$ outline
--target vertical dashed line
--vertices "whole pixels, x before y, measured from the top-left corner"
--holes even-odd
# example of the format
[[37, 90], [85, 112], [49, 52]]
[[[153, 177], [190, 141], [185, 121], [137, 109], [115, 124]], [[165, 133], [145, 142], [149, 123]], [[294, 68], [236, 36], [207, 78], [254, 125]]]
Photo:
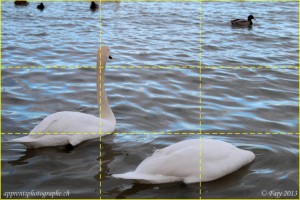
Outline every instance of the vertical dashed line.
[[100, 169], [99, 169], [100, 171], [99, 176], [100, 180], [99, 185], [99, 198], [102, 199], [102, 137], [100, 137], [100, 151], [99, 155], [100, 159]]
[[[300, 13], [300, 4], [298, 1], [298, 62], [299, 64], [300, 62], [300, 50], [299, 52], [300, 46], [300, 20], [299, 20], [300, 15], [299, 11]], [[298, 173], [300, 169], [300, 158], [299, 154], [300, 150], [300, 137], [298, 134], [298, 151], [299, 149], [298, 154]], [[298, 87], [298, 121], [300, 117], [300, 105], [299, 107], [300, 101], [300, 87]], [[298, 64], [298, 86], [300, 86], [300, 71], [299, 69], [300, 65]], [[300, 191], [300, 186], [299, 184], [300, 180], [300, 176], [298, 176], [298, 191]], [[298, 123], [298, 133], [300, 133], [300, 126]]]
[[[99, 147], [100, 151], [99, 152], [99, 198], [102, 199], [102, 136], [101, 138], [102, 130], [102, 122], [100, 119], [100, 128], [99, 132], [100, 136], [99, 138], [100, 142]], [[100, 59], [99, 66], [97, 66], [100, 73], [98, 74], [101, 75], [97, 78], [99, 78], [99, 85], [97, 86], [100, 91], [99, 94], [98, 105], [100, 105], [99, 108], [99, 118], [102, 119], [102, 98], [102, 82], [101, 78], [102, 70], [101, 65], [102, 67], [102, 48], [100, 51], [100, 56], [99, 54]], [[99, 32], [100, 38], [100, 47], [101, 49], [102, 41], [102, 0], [99, 0], [99, 9], [100, 27], [100, 34]]]
[[199, 41], [200, 45], [199, 50], [199, 60], [200, 58], [199, 67], [199, 108], [199, 125], [200, 141], [200, 145], [199, 149], [200, 151], [199, 158], [200, 162], [199, 165], [199, 180], [200, 178], [199, 185], [199, 199], [203, 198], [202, 197], [202, 156], [202, 135], [201, 137], [202, 131], [202, 0], [200, 0], [199, 3]]
[[199, 167], [199, 181], [200, 179], [199, 184], [200, 187], [199, 192], [199, 199], [202, 199], [202, 135], [200, 135], [199, 142], [200, 140], [199, 152], [200, 150], [199, 156], [200, 160]]
[[[1, 65], [0, 74], [0, 86], [1, 90], [0, 95], [0, 128], [1, 134], [2, 132], [2, 0], [0, 3], [0, 33], [1, 31], [0, 38], [0, 67]], [[0, 136], [0, 158], [2, 158], [2, 134]], [[0, 164], [0, 170], [2, 173], [2, 161]], [[0, 185], [2, 182], [2, 174], [0, 177]], [[0, 187], [0, 194], [2, 194], [2, 187]]]
[[200, 4], [199, 13], [200, 11], [199, 20], [200, 37], [199, 41], [200, 45], [199, 50], [199, 60], [200, 58], [199, 67], [199, 103], [200, 105], [199, 112], [200, 110], [199, 117], [200, 134], [202, 134], [202, 0], [200, 0]]

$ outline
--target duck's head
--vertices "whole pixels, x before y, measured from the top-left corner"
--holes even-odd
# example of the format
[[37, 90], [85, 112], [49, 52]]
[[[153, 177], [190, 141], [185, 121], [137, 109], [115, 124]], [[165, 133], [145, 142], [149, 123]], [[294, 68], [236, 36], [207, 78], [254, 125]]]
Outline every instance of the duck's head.
[[252, 19], [256, 20], [255, 19], [253, 15], [249, 15], [248, 17], [248, 21], [251, 21]]

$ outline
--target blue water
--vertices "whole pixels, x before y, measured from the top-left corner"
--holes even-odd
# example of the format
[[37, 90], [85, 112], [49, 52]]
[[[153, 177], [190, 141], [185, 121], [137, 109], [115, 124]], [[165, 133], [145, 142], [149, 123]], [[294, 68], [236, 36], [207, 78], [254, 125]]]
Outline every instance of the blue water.
[[[27, 150], [21, 145], [2, 144], [2, 191], [71, 191], [71, 197], [99, 198], [101, 181], [101, 198], [200, 198], [199, 184], [183, 185], [177, 183], [160, 185], [140, 185], [131, 181], [113, 179], [110, 174], [132, 170], [156, 149], [187, 139], [203, 137], [226, 141], [255, 153], [256, 161], [234, 173], [216, 181], [201, 184], [202, 198], [263, 198], [261, 190], [271, 191], [298, 190], [298, 153], [299, 105], [299, 72], [297, 67], [286, 69], [273, 67], [280, 65], [298, 65], [298, 18], [297, 3], [202, 3], [202, 52], [200, 46], [199, 3], [104, 3], [102, 11], [90, 12], [88, 3], [45, 2], [46, 8], [43, 12], [36, 9], [37, 2], [26, 7], [16, 7], [11, 3], [2, 3], [2, 109], [2, 141], [23, 135], [7, 133], [27, 133], [45, 117], [52, 113], [64, 110], [75, 111], [98, 115], [96, 85], [96, 54], [100, 44], [100, 13], [102, 17], [102, 42], [110, 46], [113, 59], [109, 60], [105, 76], [105, 86], [111, 107], [117, 119], [116, 134], [102, 137], [101, 153], [98, 139], [85, 142], [70, 152], [61, 147]], [[252, 29], [233, 29], [229, 23], [232, 18], [246, 18], [249, 12], [257, 18]], [[209, 65], [255, 65], [263, 68], [209, 68]], [[11, 68], [7, 66], [41, 66], [41, 68]], [[72, 66], [68, 69], [59, 68], [45, 68], [45, 66]], [[155, 65], [170, 66], [170, 68], [151, 68]], [[115, 66], [141, 66], [133, 68], [121, 68]], [[206, 68], [198, 69], [201, 61]], [[89, 67], [77, 69], [77, 65]], [[205, 135], [196, 134], [201, 130]], [[131, 132], [140, 134], [120, 134]], [[251, 133], [270, 133], [260, 135]], [[165, 132], [178, 133], [169, 135]]]
[[79, 65], [88, 66], [95, 66], [96, 58], [95, 53], [100, 44], [100, 22], [99, 11], [93, 12], [89, 10], [89, 2], [77, 3], [71, 2], [67, 3], [61, 2], [48, 2], [45, 4], [46, 8], [42, 11], [35, 8], [38, 3], [31, 2], [27, 7], [15, 7], [13, 3], [2, 3], [2, 66], [75, 66]]
[[[203, 2], [202, 13], [202, 42], [203, 54], [202, 58], [203, 65], [223, 66], [239, 66], [243, 65], [252, 66], [288, 66], [286, 65], [298, 66], [299, 62], [298, 38], [299, 34], [298, 29], [299, 25], [298, 12], [298, 2], [225, 2], [221, 3], [217, 2]], [[253, 21], [253, 28], [232, 28], [229, 22], [234, 19], [246, 19], [251, 14], [257, 19]]]
[[200, 60], [200, 43], [199, 39], [200, 33], [200, 25], [199, 21], [200, 11], [199, 3], [160, 3], [151, 2], [147, 3], [107, 3], [103, 5], [102, 19], [103, 33], [102, 37], [103, 43], [112, 47], [111, 53], [116, 55], [116, 59], [112, 61], [111, 65], [132, 66], [147, 66], [151, 65], [168, 66], [199, 66]]

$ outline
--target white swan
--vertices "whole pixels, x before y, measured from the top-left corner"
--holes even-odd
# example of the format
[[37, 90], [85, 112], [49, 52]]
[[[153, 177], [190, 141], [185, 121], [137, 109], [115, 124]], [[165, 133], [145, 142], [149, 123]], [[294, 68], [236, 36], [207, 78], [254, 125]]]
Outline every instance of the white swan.
[[111, 133], [114, 131], [116, 124], [116, 119], [109, 105], [104, 85], [104, 74], [106, 62], [108, 58], [111, 58], [109, 54], [109, 49], [106, 45], [99, 48], [97, 58], [97, 94], [100, 117], [98, 117], [88, 114], [78, 112], [64, 111], [55, 113], [48, 116], [44, 119], [36, 126], [35, 126], [27, 136], [10, 140], [9, 143], [22, 143], [28, 148], [34, 148], [50, 146], [56, 146], [70, 144], [74, 146], [86, 140], [98, 138], [104, 134]]
[[238, 169], [254, 160], [255, 156], [252, 152], [240, 149], [227, 142], [209, 139], [191, 139], [189, 140], [185, 140], [171, 145], [160, 150], [155, 151], [152, 156], [147, 158], [139, 164], [135, 171], [129, 172], [122, 174], [113, 174], [112, 176], [116, 178], [128, 179], [132, 179], [142, 183], [158, 184], [163, 183], [182, 181], [185, 183], [205, 182], [214, 180], [224, 176]]

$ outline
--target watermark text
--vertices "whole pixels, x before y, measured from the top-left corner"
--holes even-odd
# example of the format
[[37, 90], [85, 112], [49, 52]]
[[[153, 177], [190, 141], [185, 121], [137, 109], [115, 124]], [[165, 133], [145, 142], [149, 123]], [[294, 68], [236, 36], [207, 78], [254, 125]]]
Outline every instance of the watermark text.
[[55, 190], [57, 191], [48, 191], [50, 192], [44, 191], [40, 191], [30, 190], [32, 191], [28, 191], [10, 192], [4, 192], [3, 195], [6, 198], [14, 198], [18, 197], [27, 198], [35, 197], [48, 198], [62, 197], [66, 197], [70, 196], [70, 192], [69, 190], [65, 191]]
[[297, 197], [298, 195], [298, 191], [296, 190], [262, 190], [261, 193], [262, 196], [265, 197], [277, 198], [292, 197]]

